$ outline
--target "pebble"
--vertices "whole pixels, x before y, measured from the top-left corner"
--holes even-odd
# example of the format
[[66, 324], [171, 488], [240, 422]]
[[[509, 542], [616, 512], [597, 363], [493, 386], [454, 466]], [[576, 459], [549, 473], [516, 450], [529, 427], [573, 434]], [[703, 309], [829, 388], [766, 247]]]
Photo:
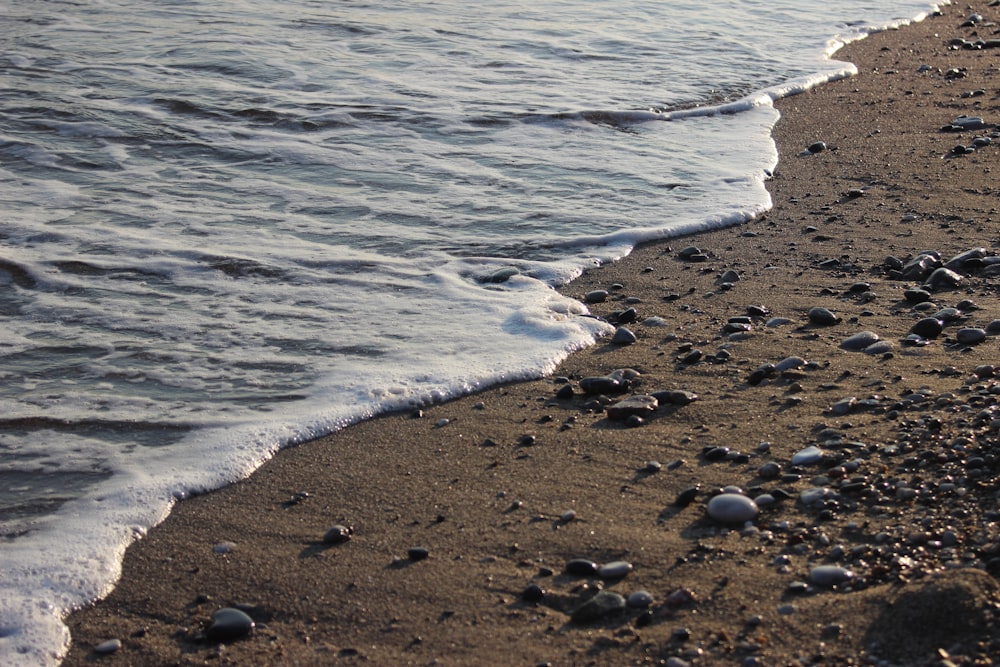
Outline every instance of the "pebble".
[[775, 462], [769, 462], [762, 465], [758, 468], [758, 475], [764, 479], [775, 479], [780, 475], [782, 470], [780, 465]]
[[783, 372], [787, 370], [797, 369], [806, 365], [806, 360], [798, 356], [791, 356], [786, 358], [774, 365], [775, 370], [779, 372]]
[[815, 446], [810, 446], [801, 450], [794, 455], [791, 460], [791, 464], [797, 466], [804, 466], [813, 465], [820, 462], [824, 455], [824, 451]]
[[841, 321], [840, 317], [828, 309], [823, 307], [813, 307], [808, 311], [807, 316], [810, 323], [819, 326], [829, 326], [837, 324]]
[[935, 338], [941, 334], [943, 330], [943, 324], [941, 320], [933, 317], [928, 317], [920, 320], [911, 327], [910, 333], [915, 334], [923, 338], [931, 339]]
[[224, 641], [236, 639], [246, 636], [254, 629], [255, 623], [249, 615], [239, 609], [231, 608], [222, 608], [213, 613], [213, 621], [206, 630], [206, 638], [215, 641]]
[[947, 268], [941, 267], [934, 270], [926, 280], [925, 287], [934, 290], [938, 289], [955, 288], [962, 286], [965, 280], [961, 275]]
[[505, 267], [494, 272], [484, 279], [485, 282], [494, 283], [504, 283], [512, 277], [521, 274], [516, 268], [510, 267]]
[[751, 499], [745, 496], [733, 493], [723, 493], [712, 498], [707, 505], [707, 513], [714, 520], [729, 524], [743, 523], [756, 517], [759, 512], [757, 504]]
[[830, 588], [846, 582], [852, 580], [855, 576], [854, 572], [843, 567], [832, 565], [820, 565], [811, 569], [809, 575], [809, 582], [815, 585]]
[[597, 575], [602, 579], [620, 579], [628, 575], [633, 569], [633, 565], [625, 561], [613, 561], [600, 566], [597, 571]]
[[578, 623], [583, 623], [595, 621], [625, 609], [627, 600], [619, 594], [611, 591], [603, 590], [585, 602], [571, 614], [571, 621]]
[[959, 329], [956, 333], [956, 339], [959, 343], [969, 345], [975, 345], [985, 340], [987, 333], [985, 329], [973, 327]]
[[813, 154], [822, 152], [826, 150], [827, 146], [825, 142], [821, 141], [816, 141], [807, 147], [808, 152]]
[[94, 651], [99, 654], [105, 655], [117, 652], [122, 647], [122, 643], [120, 639], [115, 638], [113, 639], [109, 639], [94, 646]]
[[409, 560], [415, 562], [424, 560], [429, 557], [429, 550], [424, 547], [412, 547], [408, 549], [407, 554]]
[[539, 602], [545, 597], [545, 592], [537, 583], [531, 583], [522, 591], [521, 598], [528, 602]]
[[869, 331], [863, 331], [852, 335], [842, 341], [840, 347], [843, 349], [851, 351], [861, 351], [878, 342], [880, 338], [876, 333]]
[[635, 343], [637, 340], [635, 333], [623, 326], [617, 328], [611, 340], [611, 344], [622, 345], [627, 345]]
[[601, 303], [607, 300], [609, 293], [607, 290], [592, 290], [585, 295], [584, 302], [590, 304]]
[[581, 558], [577, 558], [567, 562], [565, 568], [565, 573], [576, 576], [591, 576], [597, 573], [598, 565], [593, 561]]
[[645, 590], [640, 590], [632, 593], [627, 597], [626, 602], [627, 606], [631, 608], [642, 609], [650, 607], [653, 602], [653, 596]]
[[323, 543], [328, 544], [340, 544], [348, 541], [352, 538], [353, 530], [349, 527], [337, 524], [330, 528], [323, 536]]
[[626, 419], [631, 416], [648, 417], [655, 413], [659, 404], [656, 398], [650, 395], [635, 395], [627, 398], [607, 407], [607, 415], [608, 419], [620, 421]]

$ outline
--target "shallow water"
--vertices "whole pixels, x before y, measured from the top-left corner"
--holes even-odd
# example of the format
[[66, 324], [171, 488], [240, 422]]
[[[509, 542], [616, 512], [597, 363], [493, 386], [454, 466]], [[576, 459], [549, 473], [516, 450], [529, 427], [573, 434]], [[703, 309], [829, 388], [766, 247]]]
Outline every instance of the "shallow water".
[[[493, 383], [538, 376], [607, 329], [553, 289], [593, 265], [625, 255], [636, 242], [742, 222], [771, 205], [763, 183], [775, 163], [772, 98], [852, 72], [850, 66], [823, 59], [841, 41], [928, 10], [925, 2], [735, 2], [724, 6], [650, 0], [501, 2], [485, 6], [450, 1], [405, 3], [351, 2], [51, 2], [0, 0], [0, 302], [0, 558], [0, 664], [55, 662], [68, 639], [60, 619], [67, 611], [107, 592], [117, 575], [124, 547], [165, 516], [175, 499], [244, 477], [283, 445], [321, 435], [381, 411], [443, 400]], [[506, 266], [519, 273], [502, 284], [483, 280]]]

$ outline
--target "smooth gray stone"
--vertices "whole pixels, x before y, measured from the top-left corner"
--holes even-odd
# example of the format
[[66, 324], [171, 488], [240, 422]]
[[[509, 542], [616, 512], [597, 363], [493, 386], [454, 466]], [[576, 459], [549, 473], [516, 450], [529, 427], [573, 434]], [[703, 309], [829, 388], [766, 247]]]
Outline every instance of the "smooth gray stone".
[[571, 621], [578, 623], [583, 623], [595, 621], [625, 609], [627, 600], [619, 594], [611, 591], [603, 590], [585, 602], [571, 614]]
[[609, 295], [608, 291], [604, 290], [592, 290], [585, 295], [584, 302], [590, 304], [605, 302]]
[[876, 333], [869, 331], [863, 331], [858, 333], [854, 334], [843, 340], [840, 346], [843, 349], [851, 351], [861, 351], [874, 344], [881, 339]]
[[927, 279], [925, 285], [931, 289], [957, 288], [961, 286], [965, 280], [961, 275], [947, 268], [941, 267], [934, 270]]
[[515, 268], [511, 267], [508, 267], [497, 270], [486, 278], [485, 281], [491, 283], [501, 283], [505, 282], [515, 275], [519, 275], [521, 273]]
[[624, 577], [633, 571], [633, 565], [625, 561], [613, 561], [602, 565], [598, 569], [597, 574], [600, 579], [619, 579]]
[[739, 494], [731, 493], [723, 493], [712, 498], [707, 505], [707, 513], [712, 519], [725, 523], [743, 523], [756, 517], [760, 511], [757, 505], [751, 498]]
[[637, 338], [634, 332], [625, 327], [618, 327], [615, 332], [611, 340], [611, 344], [624, 345], [632, 344], [636, 342]]
[[814, 307], [809, 310], [807, 316], [811, 324], [819, 326], [829, 326], [834, 325], [840, 322], [841, 318], [827, 308], [821, 307]]
[[804, 466], [813, 465], [820, 462], [824, 456], [824, 452], [819, 448], [812, 445], [801, 450], [794, 455], [791, 460], [791, 465]]
[[117, 652], [122, 647], [122, 643], [120, 639], [115, 638], [113, 639], [109, 639], [94, 646], [94, 651], [99, 654], [105, 655]]
[[796, 356], [790, 356], [775, 364], [775, 370], [779, 372], [803, 367], [807, 362], [802, 357]]
[[890, 352], [894, 349], [893, 343], [886, 341], [879, 341], [863, 349], [863, 352], [867, 354], [874, 355], [884, 354]]
[[645, 590], [640, 590], [630, 594], [626, 600], [627, 607], [639, 609], [647, 608], [653, 604], [653, 596]]
[[959, 329], [956, 333], [956, 339], [959, 343], [969, 345], [975, 345], [985, 340], [987, 334], [985, 329], [973, 327]]
[[855, 575], [852, 571], [842, 567], [834, 565], [820, 565], [811, 569], [809, 576], [809, 582], [815, 585], [829, 588], [853, 579]]

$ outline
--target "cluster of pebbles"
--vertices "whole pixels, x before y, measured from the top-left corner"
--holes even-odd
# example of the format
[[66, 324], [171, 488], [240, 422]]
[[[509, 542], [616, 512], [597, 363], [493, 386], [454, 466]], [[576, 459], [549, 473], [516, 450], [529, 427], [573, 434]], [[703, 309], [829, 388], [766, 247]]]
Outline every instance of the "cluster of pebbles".
[[[677, 494], [672, 503], [676, 512], [701, 512], [705, 538], [733, 531], [773, 551], [771, 566], [789, 577], [780, 614], [794, 614], [796, 598], [827, 593], [848, 594], [888, 584], [903, 584], [949, 570], [972, 568], [1000, 576], [999, 494], [1000, 452], [994, 445], [1000, 437], [1000, 369], [984, 363], [965, 373], [953, 365], [934, 371], [939, 378], [954, 381], [947, 392], [923, 388], [892, 396], [882, 393], [846, 396], [830, 401], [823, 415], [839, 420], [860, 415], [881, 421], [895, 439], [868, 441], [852, 436], [849, 427], [822, 426], [787, 459], [775, 455], [771, 443], [763, 442], [747, 451], [724, 445], [705, 446], [699, 456], [702, 465], [726, 465], [734, 483], [723, 488], [686, 487]], [[862, 330], [843, 335], [839, 349], [891, 359], [901, 348], [937, 345], [956, 354], [1000, 334], [1000, 320], [983, 320], [981, 309], [970, 299], [953, 297], [957, 291], [1000, 274], [1000, 257], [983, 248], [974, 248], [947, 258], [933, 250], [904, 258], [888, 257], [867, 272], [883, 283], [909, 282], [891, 311], [905, 328], [883, 331]], [[560, 405], [572, 400], [586, 412], [604, 412], [607, 420], [638, 428], [699, 399], [695, 392], [682, 389], [644, 389], [645, 378], [635, 369], [618, 369], [605, 376], [582, 377], [575, 388], [567, 377], [555, 393]], [[575, 623], [588, 623], [617, 616], [638, 626], [673, 615], [678, 608], [676, 591], [659, 600], [642, 590], [642, 605], [630, 605], [631, 595], [609, 591], [598, 565], [591, 563], [585, 573], [575, 560], [566, 571], [591, 580], [573, 590], [572, 604], [532, 583], [524, 592], [525, 600], [568, 612]], [[685, 343], [676, 349], [677, 370], [707, 363], [726, 363], [734, 360], [734, 343], [748, 339], [756, 327], [769, 328], [797, 324], [799, 333], [846, 326], [844, 318], [823, 305], [810, 308], [803, 318], [774, 316], [766, 306], [755, 305], [724, 323], [716, 339], [725, 345], [712, 355]], [[756, 366], [739, 381], [749, 387], [783, 387], [791, 392], [787, 404], [795, 404], [803, 379], [826, 364], [792, 355]], [[878, 298], [871, 282], [853, 282], [836, 296], [853, 304], [873, 304]], [[627, 309], [611, 311], [605, 318], [613, 324], [643, 322], [640, 300], [631, 300]], [[1000, 649], [1000, 639], [987, 645], [959, 646], [969, 664]], [[712, 253], [692, 246], [676, 254], [680, 261], [701, 263]], [[615, 285], [609, 290], [590, 291], [584, 299], [592, 305], [603, 304], [623, 286]], [[748, 665], [754, 665], [760, 647], [743, 640]], [[730, 290], [740, 277], [728, 271], [723, 281]], [[697, 595], [689, 590], [683, 605], [698, 606]], [[651, 474], [665, 470], [657, 461], [644, 468]], [[636, 340], [631, 339], [613, 338], [610, 345], [628, 345]], [[955, 299], [954, 305], [940, 306], [941, 299]]]

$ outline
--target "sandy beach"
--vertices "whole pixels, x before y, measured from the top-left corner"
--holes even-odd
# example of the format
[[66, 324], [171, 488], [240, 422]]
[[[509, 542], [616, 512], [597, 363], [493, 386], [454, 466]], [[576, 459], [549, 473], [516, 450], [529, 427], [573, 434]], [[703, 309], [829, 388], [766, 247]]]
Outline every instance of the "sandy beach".
[[[282, 452], [246, 481], [179, 503], [167, 520], [127, 550], [121, 581], [108, 598], [69, 617], [74, 642], [64, 665], [544, 665], [989, 665], [1000, 660], [1000, 438], [999, 189], [993, 174], [1000, 138], [991, 138], [1000, 116], [1000, 7], [978, 1], [943, 7], [940, 15], [848, 45], [835, 57], [856, 63], [860, 74], [777, 102], [782, 117], [774, 133], [781, 160], [769, 185], [775, 208], [743, 226], [643, 245], [622, 261], [589, 272], [562, 290], [634, 334], [634, 342], [605, 340], [568, 358], [551, 377], [492, 389], [419, 412], [380, 417]], [[213, 637], [212, 615], [222, 607], [242, 610], [256, 627], [223, 642]]]

